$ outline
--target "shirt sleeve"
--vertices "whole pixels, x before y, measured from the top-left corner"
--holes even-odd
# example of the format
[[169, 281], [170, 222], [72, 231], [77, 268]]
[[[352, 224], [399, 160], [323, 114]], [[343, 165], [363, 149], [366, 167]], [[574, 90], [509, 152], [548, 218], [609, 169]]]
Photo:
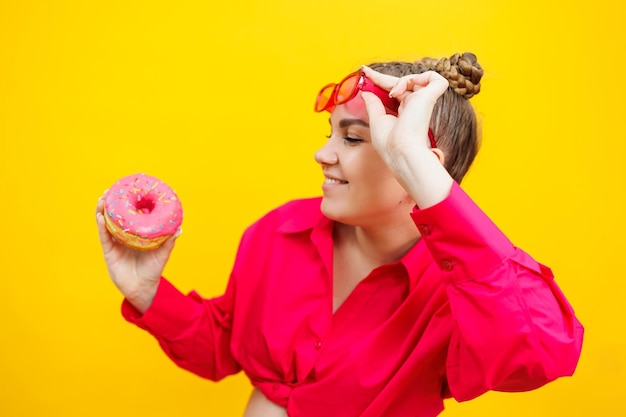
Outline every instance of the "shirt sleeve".
[[216, 381], [241, 370], [240, 366], [233, 357], [230, 348], [232, 321], [232, 306], [234, 294], [234, 279], [230, 282], [224, 296], [211, 299], [203, 299], [195, 291], [185, 296], [180, 292], [165, 278], [161, 278], [153, 303], [142, 315], [125, 299], [122, 304], [122, 314], [126, 320], [147, 331], [154, 336], [167, 356], [179, 366], [200, 376]]
[[448, 387], [453, 397], [459, 401], [472, 399], [489, 390], [508, 391], [524, 391], [533, 389], [561, 376], [569, 376], [574, 372], [581, 350], [584, 329], [575, 316], [573, 310], [555, 282], [551, 270], [537, 262], [522, 250], [514, 246], [455, 182], [449, 196], [438, 204], [423, 210], [415, 209], [412, 217], [435, 260], [439, 264], [446, 287], [454, 326], [447, 357], [446, 374]]

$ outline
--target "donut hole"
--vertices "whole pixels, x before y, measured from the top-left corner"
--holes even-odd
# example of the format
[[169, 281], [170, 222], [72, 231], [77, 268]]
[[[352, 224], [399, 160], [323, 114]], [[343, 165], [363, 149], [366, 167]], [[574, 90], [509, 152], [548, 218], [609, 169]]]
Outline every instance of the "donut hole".
[[137, 211], [143, 214], [147, 214], [151, 212], [155, 207], [155, 202], [151, 195], [145, 195], [147, 196], [139, 197], [138, 199], [136, 203], [135, 202], [135, 207]]

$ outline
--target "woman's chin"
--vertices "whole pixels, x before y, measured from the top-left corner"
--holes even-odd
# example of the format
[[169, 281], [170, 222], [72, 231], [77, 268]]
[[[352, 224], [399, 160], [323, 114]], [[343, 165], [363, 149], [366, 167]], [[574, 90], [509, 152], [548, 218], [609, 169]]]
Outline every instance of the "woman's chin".
[[345, 217], [346, 212], [342, 205], [337, 202], [325, 197], [321, 201], [321, 210], [324, 215], [328, 218], [334, 221], [341, 221], [342, 218]]
[[359, 222], [356, 221], [356, 213], [344, 204], [335, 201], [331, 201], [330, 199], [323, 198], [321, 205], [321, 210], [324, 215], [331, 220], [337, 222], [344, 224], [351, 225], [355, 225]]

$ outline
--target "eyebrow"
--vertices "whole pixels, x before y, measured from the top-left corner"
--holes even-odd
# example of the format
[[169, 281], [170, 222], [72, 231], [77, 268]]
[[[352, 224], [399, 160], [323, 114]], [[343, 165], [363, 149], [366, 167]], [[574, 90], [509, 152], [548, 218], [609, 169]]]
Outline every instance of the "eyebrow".
[[[361, 119], [351, 118], [353, 119], [341, 119], [339, 122], [339, 127], [341, 128], [345, 128], [353, 125], [357, 125], [362, 126], [368, 128], [370, 127], [368, 123]], [[329, 118], [329, 122], [330, 124], [330, 120]]]

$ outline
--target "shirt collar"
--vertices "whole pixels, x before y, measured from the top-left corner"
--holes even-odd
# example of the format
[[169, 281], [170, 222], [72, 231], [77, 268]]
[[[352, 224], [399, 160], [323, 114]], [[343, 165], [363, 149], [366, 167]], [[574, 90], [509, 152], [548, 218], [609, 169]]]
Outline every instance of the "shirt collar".
[[[320, 235], [320, 239], [316, 245], [317, 246], [323, 241], [327, 239], [332, 241], [332, 227], [333, 221], [328, 218], [320, 211], [321, 197], [317, 197], [309, 200], [311, 204], [306, 204], [299, 207], [297, 212], [291, 212], [289, 218], [284, 221], [277, 229], [279, 233], [288, 234], [295, 234], [314, 230]], [[426, 268], [432, 263], [433, 259], [423, 239], [420, 239], [412, 248], [408, 250], [396, 264], [401, 264], [406, 273], [412, 288], [416, 285], [417, 281], [423, 274]]]
[[308, 200], [308, 204], [303, 204], [299, 206], [297, 211], [289, 211], [289, 217], [278, 227], [277, 232], [285, 234], [293, 234], [311, 230], [317, 226], [332, 222], [321, 212], [320, 206], [322, 198], [321, 197], [317, 197]]
[[424, 273], [428, 266], [434, 262], [431, 254], [427, 247], [423, 238], [419, 238], [421, 239], [398, 261], [404, 268], [410, 281], [410, 289], [414, 288], [418, 280]]

